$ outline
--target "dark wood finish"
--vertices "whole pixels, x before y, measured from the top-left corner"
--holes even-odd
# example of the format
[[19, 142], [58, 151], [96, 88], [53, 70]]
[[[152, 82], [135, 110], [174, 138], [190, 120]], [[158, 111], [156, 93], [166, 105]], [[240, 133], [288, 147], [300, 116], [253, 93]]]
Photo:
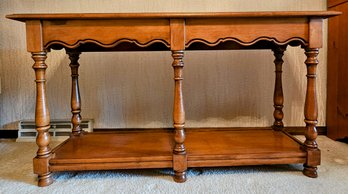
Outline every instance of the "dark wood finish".
[[[331, 7], [330, 6], [330, 10], [335, 10], [343, 12], [343, 14], [337, 17], [333, 18], [329, 20], [328, 29], [328, 66], [327, 70], [328, 74], [327, 85], [327, 123], [328, 137], [337, 140], [341, 139], [348, 138], [348, 76], [347, 78], [348, 73], [347, 62], [346, 58], [348, 47], [348, 1], [340, 1], [341, 3]], [[329, 4], [333, 4], [334, 1], [329, 1]]]
[[275, 109], [273, 114], [275, 120], [273, 125], [273, 129], [278, 130], [283, 129], [284, 125], [282, 120], [284, 115], [282, 110], [283, 108], [284, 96], [283, 98], [282, 79], [282, 66], [283, 62], [284, 62], [282, 58], [284, 54], [285, 48], [286, 47], [275, 47], [273, 50], [275, 58], [274, 62], [275, 64], [275, 75], [276, 73], [275, 79], [274, 98], [273, 96], [274, 106]]
[[[47, 186], [52, 182], [51, 171], [94, 170], [133, 168], [163, 168], [172, 167], [175, 173], [174, 178], [175, 182], [185, 182], [187, 167], [221, 166], [304, 163], [303, 173], [310, 177], [317, 177], [316, 169], [320, 162], [320, 153], [316, 141], [317, 106], [315, 82], [318, 50], [322, 47], [322, 24], [324, 18], [338, 15], [339, 12], [325, 12], [255, 12], [233, 13], [155, 13], [133, 14], [21, 14], [9, 15], [8, 18], [25, 22], [27, 27], [27, 50], [33, 53], [37, 78], [37, 102], [36, 123], [39, 134], [37, 141], [39, 148], [37, 156], [34, 160], [34, 172], [39, 175], [39, 186]], [[121, 51], [124, 50], [168, 50], [172, 51], [174, 74], [174, 94], [173, 121], [174, 131], [166, 129], [141, 131], [123, 130], [112, 133], [97, 133], [78, 135], [82, 132], [79, 126], [81, 105], [78, 84], [78, 57], [80, 52], [97, 51]], [[184, 50], [194, 50], [225, 49], [273, 49], [275, 57], [276, 75], [274, 98], [274, 130], [262, 130], [255, 128], [239, 130], [210, 128], [189, 130], [184, 134], [185, 116], [183, 97], [183, 62]], [[67, 50], [71, 60], [72, 78], [72, 110], [73, 136], [52, 151], [48, 148], [49, 140], [49, 118], [45, 93], [44, 73], [47, 66], [44, 63], [46, 51], [63, 48]], [[283, 130], [283, 98], [281, 77], [282, 55], [287, 45], [306, 47], [307, 83], [307, 90], [304, 110], [306, 126], [305, 135], [307, 140], [303, 143]]]
[[[348, 0], [329, 0], [327, 1], [328, 7], [328, 8], [332, 8], [341, 4], [346, 3], [348, 2]], [[333, 11], [337, 11], [338, 10], [332, 9], [329, 10]]]

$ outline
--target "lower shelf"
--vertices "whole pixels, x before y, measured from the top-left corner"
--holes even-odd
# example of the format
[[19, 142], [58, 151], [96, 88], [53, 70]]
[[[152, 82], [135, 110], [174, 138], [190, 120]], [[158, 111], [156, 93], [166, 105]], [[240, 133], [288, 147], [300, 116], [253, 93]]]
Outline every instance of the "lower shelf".
[[[173, 166], [172, 161], [172, 149], [174, 145], [173, 134], [173, 130], [167, 129], [145, 129], [143, 130], [122, 130], [110, 133], [90, 133], [77, 137], [73, 137], [64, 142], [53, 150], [53, 156], [50, 160], [50, 171], [89, 170], [123, 169], [146, 168], [170, 168]], [[283, 132], [262, 128], [251, 128], [247, 129], [243, 128], [236, 129], [232, 128], [206, 128], [202, 129], [186, 129], [186, 137], [185, 144], [187, 153], [188, 167], [228, 166], [247, 165], [278, 164], [304, 163], [306, 160], [307, 153], [299, 148], [302, 146], [296, 141]]]

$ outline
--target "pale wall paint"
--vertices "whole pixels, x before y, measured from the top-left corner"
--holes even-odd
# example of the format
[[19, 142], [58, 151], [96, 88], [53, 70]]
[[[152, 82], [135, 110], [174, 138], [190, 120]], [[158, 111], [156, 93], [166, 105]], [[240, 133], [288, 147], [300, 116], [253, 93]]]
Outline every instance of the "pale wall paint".
[[[95, 1], [86, 0], [0, 0], [0, 73], [2, 87], [0, 113], [0, 128], [13, 128], [16, 121], [23, 119], [34, 119], [35, 90], [33, 81], [34, 75], [31, 67], [33, 63], [30, 54], [26, 52], [24, 24], [5, 19], [5, 15], [10, 13], [107, 12], [149, 12], [184, 11], [287, 11], [326, 10], [326, 4], [325, 0], [207, 0], [200, 1], [190, 0], [161, 0], [153, 1], [133, 0], [113, 1], [101, 0]], [[172, 123], [172, 102], [173, 86], [171, 60], [170, 52], [139, 52], [133, 53], [121, 52], [119, 53], [85, 53], [81, 55], [80, 82], [82, 101], [82, 117], [95, 118], [95, 127], [101, 128], [140, 127], [170, 127]], [[273, 111], [272, 102], [274, 79], [273, 54], [269, 51], [196, 51], [185, 53], [184, 84], [184, 93], [186, 109], [186, 127], [209, 126], [270, 126], [273, 121]], [[303, 111], [306, 69], [304, 63], [305, 57], [301, 48], [289, 48], [284, 57], [284, 72], [285, 116], [284, 121], [287, 126], [303, 126]], [[70, 90], [70, 81], [69, 62], [63, 51], [54, 51], [49, 53], [47, 63], [49, 67], [47, 76], [49, 107], [51, 118], [70, 118], [70, 112]], [[326, 45], [319, 56], [318, 85], [319, 125], [325, 125], [326, 82]], [[326, 44], [326, 26], [324, 45]], [[96, 72], [97, 67], [103, 67]]]

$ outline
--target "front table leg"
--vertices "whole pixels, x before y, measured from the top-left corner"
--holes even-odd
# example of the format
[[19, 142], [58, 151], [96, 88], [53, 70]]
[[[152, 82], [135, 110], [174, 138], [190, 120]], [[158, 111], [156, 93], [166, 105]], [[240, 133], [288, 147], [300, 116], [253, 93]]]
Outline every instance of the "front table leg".
[[184, 131], [185, 115], [183, 100], [182, 87], [182, 79], [183, 81], [182, 72], [184, 64], [183, 61], [184, 51], [180, 50], [181, 51], [172, 51], [172, 56], [174, 60], [172, 65], [174, 69], [175, 90], [174, 91], [174, 102], [173, 117], [175, 133], [175, 146], [173, 152], [173, 166], [175, 175], [174, 176], [174, 182], [186, 182], [187, 159], [185, 147], [184, 145], [185, 135]]
[[49, 132], [50, 126], [50, 118], [45, 89], [46, 91], [46, 84], [45, 73], [47, 66], [45, 63], [46, 56], [46, 52], [38, 52], [36, 53], [32, 53], [32, 57], [35, 62], [32, 68], [35, 70], [36, 80], [36, 104], [35, 117], [36, 129], [38, 134], [36, 138], [36, 142], [38, 146], [37, 156], [33, 159], [34, 171], [35, 174], [38, 174], [38, 186], [46, 186], [50, 185], [53, 181], [49, 167], [49, 160], [52, 155], [51, 150], [49, 146], [50, 140], [50, 136]]
[[316, 128], [318, 113], [317, 107], [316, 86], [316, 68], [318, 63], [317, 56], [319, 52], [319, 48], [306, 48], [305, 53], [307, 57], [305, 63], [307, 67], [307, 88], [305, 100], [305, 104], [304, 111], [306, 127], [305, 135], [306, 139], [304, 143], [304, 147], [307, 152], [307, 160], [305, 164], [304, 163], [304, 168], [303, 172], [306, 176], [314, 178], [318, 177], [317, 172], [317, 167], [320, 163], [320, 151], [317, 144], [316, 140], [317, 136], [317, 132]]

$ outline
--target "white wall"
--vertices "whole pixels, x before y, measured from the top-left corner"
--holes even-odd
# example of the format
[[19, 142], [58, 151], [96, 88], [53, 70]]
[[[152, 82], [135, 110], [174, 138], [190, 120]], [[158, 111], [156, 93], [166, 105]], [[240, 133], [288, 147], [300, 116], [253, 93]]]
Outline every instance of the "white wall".
[[[201, 1], [189, 0], [159, 0], [155, 1], [133, 0], [114, 1], [100, 0], [0, 0], [0, 74], [1, 78], [0, 111], [0, 128], [14, 128], [13, 122], [23, 119], [33, 119], [35, 103], [34, 73], [31, 67], [33, 63], [30, 54], [26, 52], [25, 37], [25, 27], [23, 23], [5, 19], [5, 14], [18, 13], [118, 12], [219, 11], [275, 11], [326, 10], [326, 0], [205, 0]], [[96, 128], [123, 127], [168, 127], [172, 125], [173, 76], [171, 64], [172, 60], [169, 52], [121, 52], [117, 53], [82, 53], [80, 63], [80, 86], [82, 98], [82, 116], [86, 118], [95, 118]], [[272, 104], [274, 81], [274, 73], [273, 56], [271, 51], [193, 51], [185, 53], [184, 84], [184, 92], [186, 111], [186, 127], [209, 126], [270, 126], [273, 122], [273, 108]], [[303, 107], [306, 82], [303, 50], [299, 48], [288, 48], [285, 57], [283, 78], [285, 101], [285, 124], [289, 126], [303, 126]], [[47, 63], [49, 67], [47, 76], [48, 80], [47, 85], [50, 112], [52, 119], [70, 118], [70, 81], [69, 62], [63, 50], [49, 53]], [[325, 125], [326, 101], [326, 45], [319, 54], [318, 85], [319, 125]], [[325, 46], [326, 44], [326, 26], [325, 28]]]

